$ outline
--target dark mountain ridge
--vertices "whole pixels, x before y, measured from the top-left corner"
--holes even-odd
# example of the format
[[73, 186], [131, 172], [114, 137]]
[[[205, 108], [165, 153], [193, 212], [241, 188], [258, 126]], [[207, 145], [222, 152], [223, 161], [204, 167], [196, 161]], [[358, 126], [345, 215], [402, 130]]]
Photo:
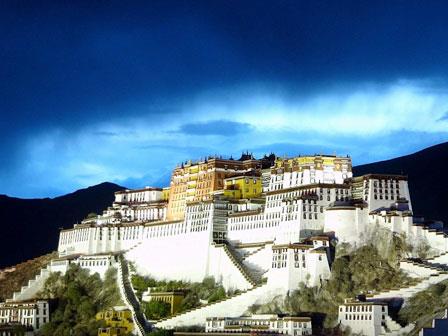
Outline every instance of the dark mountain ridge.
[[448, 180], [445, 176], [444, 168], [448, 163], [448, 141], [422, 150], [412, 154], [388, 160], [357, 166], [352, 169], [355, 176], [371, 173], [390, 174], [401, 174], [409, 176], [408, 177], [411, 198], [413, 209], [414, 216], [423, 216], [428, 219], [441, 220], [447, 225], [448, 223]]
[[47, 253], [57, 249], [59, 228], [71, 228], [73, 224], [82, 220], [87, 214], [92, 212], [99, 213], [113, 202], [114, 192], [125, 188], [112, 183], [107, 182], [76, 191], [72, 193], [54, 198], [34, 199], [22, 199], [0, 195], [0, 225], [1, 229], [0, 242], [0, 269]]

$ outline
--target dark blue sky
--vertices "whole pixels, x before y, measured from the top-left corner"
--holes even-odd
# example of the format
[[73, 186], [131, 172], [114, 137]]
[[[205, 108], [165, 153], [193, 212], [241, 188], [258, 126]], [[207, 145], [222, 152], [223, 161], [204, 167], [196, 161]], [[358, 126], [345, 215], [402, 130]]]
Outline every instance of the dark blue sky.
[[320, 152], [351, 154], [355, 163], [369, 162], [409, 153], [430, 145], [448, 140], [448, 3], [444, 1], [290, 1], [228, 1], [125, 1], [63, 1], [45, 2], [5, 1], [0, 3], [0, 126], [3, 137], [0, 146], [0, 193], [24, 197], [53, 196], [107, 180], [134, 187], [166, 184], [171, 168], [178, 162], [211, 154], [236, 155], [247, 149], [259, 154], [274, 151], [281, 156]]

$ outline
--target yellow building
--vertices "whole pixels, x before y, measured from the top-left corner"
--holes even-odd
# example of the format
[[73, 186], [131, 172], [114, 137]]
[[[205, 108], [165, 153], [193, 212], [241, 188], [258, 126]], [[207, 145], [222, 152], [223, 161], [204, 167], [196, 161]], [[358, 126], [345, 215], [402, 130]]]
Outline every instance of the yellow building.
[[167, 220], [178, 220], [184, 218], [186, 206], [188, 202], [195, 202], [211, 200], [215, 191], [224, 189], [224, 179], [232, 176], [236, 176], [252, 172], [261, 172], [262, 166], [262, 161], [256, 159], [250, 154], [243, 154], [239, 160], [216, 158], [210, 158], [206, 160], [195, 162], [190, 161], [179, 166], [174, 169], [171, 177], [169, 201], [167, 212]]
[[164, 187], [162, 190], [162, 200], [164, 201], [168, 201], [169, 199], [170, 191], [170, 187]]
[[116, 308], [109, 309], [105, 311], [100, 312], [96, 314], [96, 320], [101, 320], [105, 321], [107, 328], [100, 328], [98, 332], [98, 336], [117, 336], [126, 335], [131, 333], [133, 329], [133, 323], [132, 312], [128, 309], [124, 307], [114, 307]]
[[110, 327], [106, 328], [99, 328], [98, 332], [98, 336], [117, 336], [130, 335], [126, 328], [120, 327]]
[[260, 196], [262, 192], [262, 182], [261, 177], [255, 176], [238, 176], [234, 177], [229, 177], [224, 180], [224, 196], [231, 199], [245, 199], [256, 198]]
[[170, 310], [171, 315], [175, 314], [180, 309], [182, 301], [185, 295], [185, 291], [171, 291], [169, 292], [154, 292], [144, 293], [143, 296], [143, 301], [160, 301], [164, 302], [169, 303], [171, 307], [171, 312]]

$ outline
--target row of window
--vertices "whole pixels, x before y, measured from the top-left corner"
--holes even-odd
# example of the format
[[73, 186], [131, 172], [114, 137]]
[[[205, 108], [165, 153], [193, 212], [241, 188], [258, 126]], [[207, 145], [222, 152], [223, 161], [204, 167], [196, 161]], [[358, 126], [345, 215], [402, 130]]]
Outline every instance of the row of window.
[[[396, 200], [394, 199], [398, 200], [400, 197], [400, 195], [397, 195], [395, 198], [394, 195], [390, 195], [390, 197], [387, 195], [385, 195], [384, 198], [386, 200]], [[381, 199], [379, 200], [383, 200], [383, 196], [381, 193], [379, 196], [376, 194], [374, 194], [374, 199], [376, 200]], [[367, 196], [366, 195], [365, 200], [367, 200]]]
[[[318, 207], [317, 205], [311, 206], [313, 205], [310, 205], [306, 206], [305, 203], [302, 207], [302, 210], [305, 212], [316, 212], [320, 211], [320, 213], [323, 213], [323, 206]], [[284, 207], [282, 209], [282, 213], [286, 213], [297, 212], [299, 211], [299, 205], [294, 205], [290, 206]]]
[[361, 314], [355, 315], [345, 314], [345, 319], [348, 320], [372, 320], [372, 316], [370, 313], [369, 315], [365, 314]]
[[198, 220], [191, 223], [191, 232], [199, 232], [207, 230], [208, 226], [208, 220]]
[[[372, 312], [373, 310], [373, 306], [371, 305], [358, 305], [352, 306], [350, 305], [345, 307], [345, 312]], [[342, 312], [344, 311], [344, 307], [341, 306], [340, 309], [341, 313]], [[382, 310], [384, 313], [385, 309], [385, 306], [382, 306]]]
[[[387, 189], [388, 186], [392, 187], [395, 185], [396, 188], [399, 188], [399, 181], [397, 180], [387, 180], [389, 181], [383, 180], [378, 180], [380, 181], [374, 181], [373, 184], [374, 187], [383, 187], [383, 181], [384, 181], [384, 185]], [[365, 186], [367, 186], [367, 183], [365, 183]]]
[[210, 203], [203, 203], [205, 204], [196, 205], [187, 207], [186, 212], [187, 213], [200, 213], [204, 211], [212, 209], [212, 204]]
[[[256, 320], [235, 320], [230, 322], [224, 321], [207, 321], [207, 326], [210, 327], [215, 327], [215, 328], [224, 326], [253, 326], [266, 325], [272, 328], [289, 328], [289, 321], [281, 321], [273, 322], [268, 320], [264, 321]], [[290, 322], [292, 327], [297, 328], [311, 328], [311, 322], [301, 322], [293, 321], [295, 322]]]
[[[389, 191], [390, 190], [386, 189], [384, 191], [385, 194], [388, 194], [389, 192]], [[400, 190], [398, 188], [396, 191], [397, 194], [400, 194]], [[382, 189], [379, 189], [379, 191], [380, 194], [384, 192], [383, 191]], [[391, 194], [394, 194], [394, 190], [392, 189], [390, 192]], [[374, 189], [374, 193], [377, 193], [378, 191], [377, 189]]]
[[205, 212], [195, 213], [194, 213], [188, 216], [188, 219], [193, 220], [201, 219], [205, 219], [209, 217], [210, 215], [211, 214], [207, 211], [203, 211]]
[[163, 219], [165, 215], [166, 211], [166, 208], [152, 208], [148, 209], [140, 209], [135, 211], [135, 215], [138, 220], [152, 220]]
[[113, 264], [108, 260], [83, 260], [79, 263], [81, 267], [82, 266], [87, 267], [98, 266], [107, 266]]
[[279, 225], [279, 221], [259, 221], [257, 222], [253, 222], [249, 223], [239, 224], [230, 225], [229, 227], [229, 231], [248, 230], [264, 228], [268, 228], [275, 227]]

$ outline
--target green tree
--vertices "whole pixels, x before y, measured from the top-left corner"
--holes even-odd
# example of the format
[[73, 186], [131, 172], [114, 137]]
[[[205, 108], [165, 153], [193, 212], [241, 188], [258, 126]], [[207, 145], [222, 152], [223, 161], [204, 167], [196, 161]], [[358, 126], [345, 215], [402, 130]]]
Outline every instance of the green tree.
[[145, 314], [148, 319], [157, 320], [158, 320], [165, 317], [169, 315], [171, 310], [171, 306], [169, 303], [161, 301], [152, 300], [145, 304]]
[[427, 241], [425, 240], [420, 240], [418, 244], [415, 249], [415, 252], [418, 257], [424, 259], [428, 258], [431, 248]]
[[328, 290], [332, 293], [336, 293], [342, 299], [349, 296], [353, 295], [353, 284], [351, 279], [352, 275], [349, 265], [350, 265], [350, 259], [346, 255], [335, 260], [332, 266], [331, 277], [327, 285]]
[[88, 214], [86, 218], [89, 219], [96, 218], [98, 215], [94, 212], [92, 212]]
[[123, 304], [117, 283], [117, 270], [114, 268], [110, 268], [106, 271], [101, 291], [99, 297], [99, 302], [100, 306], [105, 307], [110, 307], [119, 305], [123, 305]]
[[82, 336], [97, 335], [98, 329], [103, 325], [101, 321], [96, 321], [95, 316], [97, 312], [109, 308], [116, 303], [118, 289], [114, 280], [117, 272], [111, 271], [107, 272], [104, 283], [97, 273], [90, 275], [88, 270], [82, 268], [76, 265], [72, 264], [64, 275], [56, 273], [50, 275], [46, 282], [42, 291], [39, 295], [44, 298], [56, 299], [56, 307], [51, 315], [50, 322], [42, 326], [40, 333], [43, 336], [57, 335], [66, 336]]
[[208, 298], [208, 302], [215, 302], [223, 299], [226, 298], [226, 293], [224, 287], [220, 286], [218, 288], [214, 289], [210, 296]]
[[431, 286], [425, 290], [417, 293], [409, 299], [406, 305], [400, 310], [399, 315], [400, 320], [404, 323], [414, 322], [420, 320], [425, 320], [425, 318], [432, 317], [438, 311], [448, 308], [448, 282], [446, 281]]
[[180, 309], [180, 311], [184, 311], [200, 306], [200, 302], [198, 294], [194, 291], [190, 291], [184, 298], [182, 301]]
[[371, 290], [377, 290], [402, 284], [406, 277], [403, 273], [389, 264], [387, 260], [383, 259], [379, 254], [377, 249], [371, 245], [367, 245], [361, 247], [354, 252], [351, 256], [349, 267], [352, 275], [353, 287], [356, 292], [365, 292]]
[[174, 334], [174, 330], [161, 329], [157, 329], [153, 331], [147, 334], [147, 335], [154, 336], [173, 336]]

